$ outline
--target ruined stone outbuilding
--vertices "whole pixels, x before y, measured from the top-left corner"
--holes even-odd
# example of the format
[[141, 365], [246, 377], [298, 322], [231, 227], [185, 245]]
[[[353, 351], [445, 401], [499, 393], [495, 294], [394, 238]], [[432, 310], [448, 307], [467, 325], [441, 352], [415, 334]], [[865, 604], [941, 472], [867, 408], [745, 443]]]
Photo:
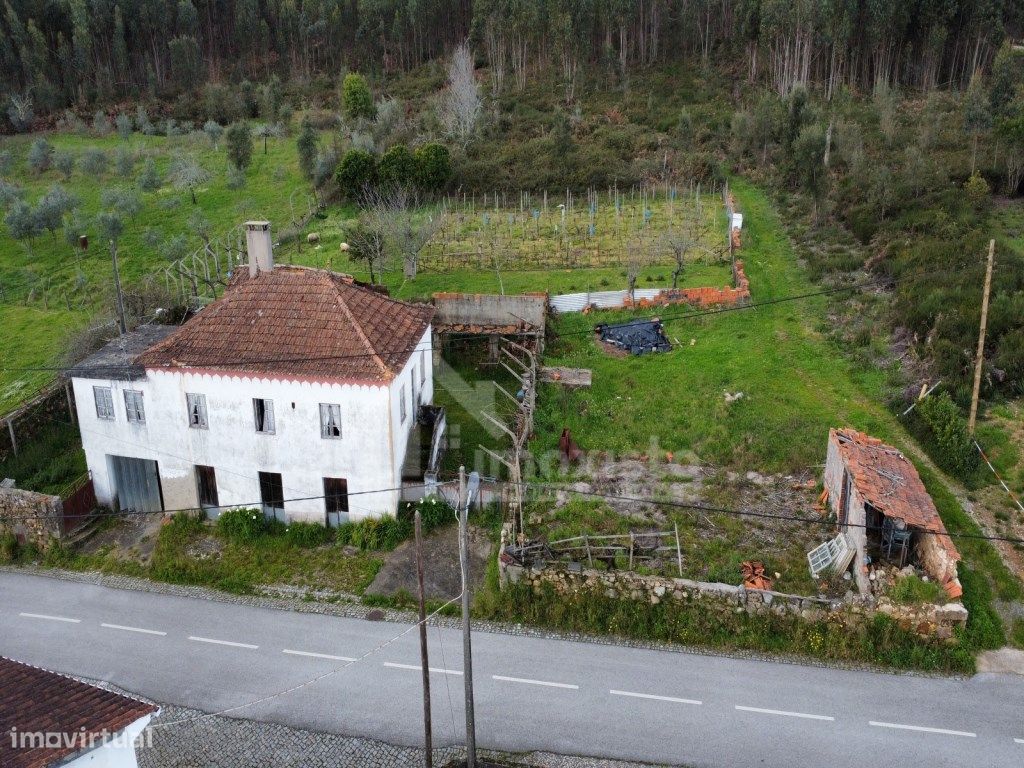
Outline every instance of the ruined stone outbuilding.
[[909, 557], [956, 600], [963, 592], [957, 573], [957, 563], [962, 559], [946, 529], [933, 502], [912, 462], [897, 449], [854, 429], [830, 429], [824, 480], [829, 506], [835, 515], [838, 527], [857, 548], [853, 564], [854, 575], [861, 595], [870, 593], [869, 567], [870, 550], [877, 553], [884, 529], [893, 527], [909, 533]]

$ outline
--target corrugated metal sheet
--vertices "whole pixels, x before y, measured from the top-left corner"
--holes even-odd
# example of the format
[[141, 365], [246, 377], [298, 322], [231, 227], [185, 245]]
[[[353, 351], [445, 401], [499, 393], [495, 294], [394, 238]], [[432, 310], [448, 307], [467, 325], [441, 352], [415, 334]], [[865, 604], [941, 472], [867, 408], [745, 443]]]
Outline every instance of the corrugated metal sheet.
[[[558, 295], [550, 297], [549, 301], [552, 311], [560, 313], [569, 312], [579, 312], [589, 305], [593, 305], [603, 309], [612, 309], [621, 307], [629, 294], [628, 289], [618, 291], [607, 291]], [[635, 300], [646, 299], [653, 299], [661, 293], [663, 289], [651, 288], [641, 288], [634, 291]]]

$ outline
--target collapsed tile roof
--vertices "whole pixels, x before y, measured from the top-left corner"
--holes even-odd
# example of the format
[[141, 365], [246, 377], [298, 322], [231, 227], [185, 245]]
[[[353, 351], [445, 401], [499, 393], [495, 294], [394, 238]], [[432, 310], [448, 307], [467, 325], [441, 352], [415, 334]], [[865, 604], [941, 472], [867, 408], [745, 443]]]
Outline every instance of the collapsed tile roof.
[[[860, 496], [887, 517], [903, 520], [908, 526], [941, 534], [946, 534], [946, 530], [932, 499], [925, 488], [915, 467], [901, 452], [878, 439], [850, 428], [830, 429], [830, 439], [834, 440]], [[959, 561], [961, 557], [949, 535], [937, 535], [936, 539], [954, 561]]]
[[147, 369], [190, 368], [274, 374], [290, 377], [380, 383], [389, 382], [400, 372], [430, 324], [434, 310], [428, 305], [402, 302], [354, 281], [351, 277], [325, 270], [293, 266], [280, 266], [252, 277], [244, 266], [235, 272], [224, 295], [203, 309], [169, 337], [146, 350], [135, 361]]
[[[155, 705], [78, 681], [65, 676], [5, 658], [0, 656], [0, 731], [4, 736], [0, 741], [0, 766], [7, 768], [40, 768], [60, 763], [89, 745], [87, 736], [105, 731], [112, 736], [141, 718], [159, 710]], [[51, 733], [68, 734], [59, 746], [52, 746], [12, 743], [11, 733]]]

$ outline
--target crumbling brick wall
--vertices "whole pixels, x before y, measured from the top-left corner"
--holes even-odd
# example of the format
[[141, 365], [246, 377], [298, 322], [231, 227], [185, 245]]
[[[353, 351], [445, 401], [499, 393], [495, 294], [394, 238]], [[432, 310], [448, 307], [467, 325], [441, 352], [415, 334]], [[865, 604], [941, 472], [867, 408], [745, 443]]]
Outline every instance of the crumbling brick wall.
[[736, 260], [736, 285], [732, 287], [704, 287], [664, 290], [652, 298], [642, 298], [632, 302], [627, 296], [623, 303], [624, 308], [640, 308], [687, 304], [703, 308], [717, 306], [735, 306], [749, 303], [751, 297], [749, 280], [746, 276], [742, 260]]
[[60, 538], [62, 532], [63, 510], [61, 497], [13, 488], [0, 488], [0, 532], [12, 532], [21, 545], [32, 544], [41, 550], [47, 549], [53, 541]]

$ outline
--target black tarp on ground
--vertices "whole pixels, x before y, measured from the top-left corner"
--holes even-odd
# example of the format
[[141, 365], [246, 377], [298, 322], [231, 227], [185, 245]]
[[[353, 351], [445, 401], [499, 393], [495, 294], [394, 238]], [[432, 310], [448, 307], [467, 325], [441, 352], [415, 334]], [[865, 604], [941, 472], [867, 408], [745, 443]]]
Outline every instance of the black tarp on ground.
[[632, 354], [637, 355], [653, 352], [663, 352], [671, 350], [672, 346], [664, 332], [662, 323], [658, 318], [653, 319], [635, 320], [624, 323], [614, 324], [599, 324], [594, 328], [602, 341], [625, 350]]

